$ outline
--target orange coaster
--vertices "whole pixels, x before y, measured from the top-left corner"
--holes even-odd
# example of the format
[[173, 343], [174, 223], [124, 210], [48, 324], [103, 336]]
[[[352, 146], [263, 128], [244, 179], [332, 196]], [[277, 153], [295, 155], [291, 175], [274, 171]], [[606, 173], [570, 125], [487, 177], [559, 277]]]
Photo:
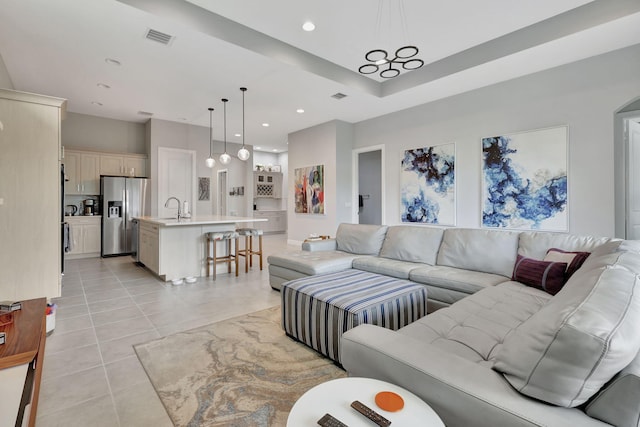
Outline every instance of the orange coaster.
[[403, 398], [399, 395], [395, 393], [388, 391], [383, 391], [376, 394], [375, 399], [377, 406], [386, 411], [392, 412], [396, 412], [401, 410], [404, 406], [404, 402]]

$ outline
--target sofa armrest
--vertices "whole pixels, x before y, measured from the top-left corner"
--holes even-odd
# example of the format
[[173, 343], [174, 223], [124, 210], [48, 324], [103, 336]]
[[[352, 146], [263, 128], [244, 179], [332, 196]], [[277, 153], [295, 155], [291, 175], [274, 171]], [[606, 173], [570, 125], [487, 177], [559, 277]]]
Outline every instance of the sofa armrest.
[[409, 390], [427, 402], [438, 414], [447, 426], [460, 426], [493, 427], [497, 425], [519, 426], [549, 426], [553, 425], [606, 426], [609, 425], [589, 417], [580, 409], [555, 407], [522, 395], [512, 388], [500, 373], [492, 370], [488, 362], [476, 363], [406, 335], [376, 326], [365, 324], [345, 332], [341, 340], [341, 362], [350, 375], [374, 378], [393, 383]]
[[336, 250], [337, 248], [336, 239], [327, 239], [323, 240], [314, 241], [306, 242], [302, 243], [302, 250], [309, 251], [321, 251]]

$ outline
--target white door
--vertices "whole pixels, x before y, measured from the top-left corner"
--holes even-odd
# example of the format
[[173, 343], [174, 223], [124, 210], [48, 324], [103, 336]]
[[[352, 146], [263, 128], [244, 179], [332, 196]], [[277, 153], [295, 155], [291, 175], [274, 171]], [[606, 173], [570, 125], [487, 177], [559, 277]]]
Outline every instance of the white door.
[[352, 201], [353, 210], [352, 219], [352, 223], [369, 224], [385, 224], [385, 159], [385, 152], [384, 145], [379, 145], [357, 149], [352, 150], [352, 190], [353, 188]]
[[159, 147], [158, 150], [158, 216], [164, 218], [175, 217], [177, 213], [177, 202], [172, 199], [166, 209], [165, 204], [170, 197], [176, 197], [182, 203], [187, 201], [192, 215], [196, 215], [196, 183], [195, 170], [196, 152], [192, 150], [187, 150]]
[[627, 216], [627, 222], [626, 239], [640, 239], [640, 118], [627, 119], [628, 160], [629, 159], [628, 172], [628, 192], [627, 205], [628, 209]]

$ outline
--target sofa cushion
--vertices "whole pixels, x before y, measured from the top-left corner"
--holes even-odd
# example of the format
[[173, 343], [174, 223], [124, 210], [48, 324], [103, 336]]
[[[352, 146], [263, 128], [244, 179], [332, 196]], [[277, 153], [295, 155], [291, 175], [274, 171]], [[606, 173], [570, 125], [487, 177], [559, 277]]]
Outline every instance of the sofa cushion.
[[587, 415], [600, 420], [619, 427], [638, 427], [640, 423], [640, 379], [640, 352], [631, 363], [611, 380], [588, 404], [585, 409]]
[[378, 255], [386, 234], [387, 226], [342, 223], [339, 226], [336, 235], [337, 249], [341, 251], [348, 252], [353, 254], [372, 255]]
[[368, 256], [354, 258], [352, 268], [364, 271], [380, 274], [403, 279], [408, 279], [410, 271], [414, 269], [419, 268], [422, 264], [378, 257]]
[[353, 260], [361, 256], [341, 251], [302, 251], [290, 252], [279, 255], [271, 255], [267, 258], [268, 264], [289, 269], [309, 275], [333, 273], [351, 268]]
[[449, 289], [463, 292], [467, 294], [475, 293], [480, 290], [509, 280], [509, 278], [504, 276], [493, 274], [442, 266], [423, 266], [411, 270], [409, 274], [409, 279], [415, 282], [420, 283], [427, 284], [445, 289]]
[[387, 258], [418, 263], [424, 263], [432, 265], [436, 264], [437, 256], [444, 232], [442, 228], [407, 226], [392, 226], [388, 228], [379, 256]]
[[589, 256], [591, 252], [577, 251], [571, 252], [556, 248], [550, 248], [544, 258], [544, 261], [549, 261], [566, 263], [567, 267], [565, 276], [565, 280], [567, 280], [579, 269]]
[[567, 262], [540, 261], [518, 255], [512, 276], [512, 280], [540, 289], [554, 296], [562, 287], [565, 283], [565, 276], [568, 266]]
[[600, 238], [589, 236], [579, 236], [563, 233], [541, 232], [521, 232], [519, 238], [518, 253], [523, 256], [535, 259], [543, 259], [550, 248], [559, 248], [566, 251], [577, 251], [592, 252], [601, 245], [610, 241], [610, 238]]
[[601, 389], [604, 384], [631, 362], [640, 349], [640, 335], [636, 332], [640, 319], [640, 298], [638, 278], [634, 270], [626, 268], [640, 261], [640, 255], [624, 251], [612, 265], [594, 268], [582, 268], [572, 276], [562, 290], [535, 314], [507, 337], [496, 356], [494, 369], [503, 373], [506, 379], [521, 393], [559, 406], [574, 407], [583, 403]]
[[516, 259], [519, 233], [510, 231], [452, 228], [445, 230], [442, 243], [437, 258], [437, 265], [446, 266], [495, 274], [507, 277], [511, 277]]
[[486, 288], [448, 307], [437, 311], [403, 328], [399, 332], [430, 344], [444, 351], [474, 362], [483, 363], [492, 360], [496, 350], [502, 342], [505, 336], [540, 309], [552, 296], [542, 291], [524, 286], [516, 282], [506, 282], [499, 285]]

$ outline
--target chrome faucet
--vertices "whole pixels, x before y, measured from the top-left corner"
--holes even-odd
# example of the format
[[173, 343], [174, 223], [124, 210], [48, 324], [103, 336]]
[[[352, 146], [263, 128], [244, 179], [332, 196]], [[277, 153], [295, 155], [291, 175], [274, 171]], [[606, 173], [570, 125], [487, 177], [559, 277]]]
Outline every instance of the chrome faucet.
[[169, 197], [166, 202], [164, 206], [166, 207], [164, 208], [168, 208], [169, 203], [172, 199], [176, 201], [178, 205], [177, 219], [180, 220], [182, 216], [181, 207], [181, 203], [179, 199], [175, 197]]

